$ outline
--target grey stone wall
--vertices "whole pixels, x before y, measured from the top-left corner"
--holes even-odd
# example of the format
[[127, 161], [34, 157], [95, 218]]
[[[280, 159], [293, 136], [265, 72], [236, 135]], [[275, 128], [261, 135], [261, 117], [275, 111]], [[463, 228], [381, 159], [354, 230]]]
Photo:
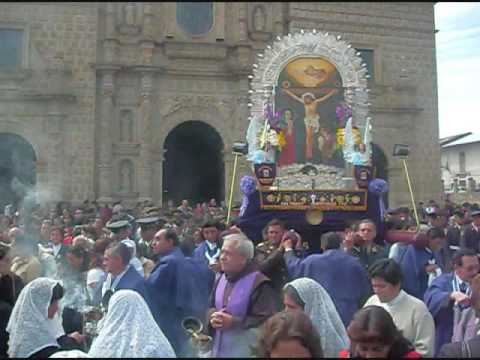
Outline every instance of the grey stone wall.
[[[138, 3], [126, 10], [126, 3], [0, 3], [0, 27], [12, 23], [25, 28], [28, 47], [24, 70], [11, 74], [0, 73], [3, 85], [0, 91], [0, 132], [15, 132], [30, 142], [37, 152], [39, 185], [57, 198], [80, 200], [88, 197], [108, 200], [119, 198], [134, 202], [138, 199], [162, 200], [163, 144], [170, 131], [183, 121], [200, 120], [214, 127], [223, 139], [225, 166], [225, 195], [229, 190], [233, 160], [230, 149], [234, 141], [243, 140], [248, 123], [247, 95], [249, 74], [256, 54], [277, 36], [302, 29], [316, 29], [340, 35], [356, 48], [374, 49], [375, 77], [371, 90], [374, 140], [389, 158], [390, 201], [392, 205], [408, 204], [409, 199], [401, 162], [391, 157], [394, 143], [408, 143], [413, 151], [408, 162], [417, 197], [439, 199], [441, 191], [433, 11], [433, 3], [275, 3], [260, 2], [256, 3], [214, 3], [214, 28], [204, 36], [190, 37], [175, 23], [175, 3]], [[133, 191], [118, 192], [120, 167], [122, 160], [130, 160], [134, 167]], [[132, 137], [126, 140], [120, 138], [122, 111], [130, 111], [133, 121]], [[237, 179], [250, 172], [248, 164], [241, 160]], [[234, 199], [241, 200], [238, 191]]]

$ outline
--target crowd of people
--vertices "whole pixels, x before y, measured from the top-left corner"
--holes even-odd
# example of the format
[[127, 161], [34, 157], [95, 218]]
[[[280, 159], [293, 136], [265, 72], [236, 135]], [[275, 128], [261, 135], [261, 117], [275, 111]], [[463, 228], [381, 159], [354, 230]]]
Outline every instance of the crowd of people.
[[[374, 357], [378, 358], [461, 357], [480, 356], [477, 314], [480, 310], [480, 207], [476, 204], [455, 205], [448, 201], [441, 207], [433, 201], [418, 206], [419, 224], [409, 208], [389, 209], [385, 224], [387, 230], [381, 233], [372, 219], [349, 222], [343, 231], [327, 232], [320, 239], [322, 253], [309, 253], [300, 233], [287, 227], [284, 221], [274, 218], [266, 224], [261, 239], [249, 239], [235, 220], [226, 224], [226, 207], [212, 199], [209, 203], [198, 204], [192, 209], [186, 199], [177, 207], [170, 202], [164, 209], [145, 202], [130, 210], [120, 203], [109, 206], [87, 201], [76, 207], [61, 202], [51, 209], [39, 207], [6, 212], [0, 219], [0, 356], [5, 357], [290, 357]], [[101, 314], [94, 330], [86, 330], [86, 317], [94, 308]], [[411, 241], [392, 241], [389, 234], [395, 233], [407, 235]]]

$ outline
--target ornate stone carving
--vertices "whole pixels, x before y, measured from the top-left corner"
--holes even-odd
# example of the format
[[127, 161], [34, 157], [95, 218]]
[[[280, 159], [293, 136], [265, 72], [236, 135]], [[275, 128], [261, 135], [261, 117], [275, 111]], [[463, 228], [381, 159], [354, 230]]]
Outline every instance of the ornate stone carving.
[[131, 2], [127, 2], [123, 7], [124, 24], [128, 26], [133, 26], [137, 25], [136, 22], [136, 12], [137, 14], [136, 4]]
[[161, 107], [160, 113], [163, 117], [171, 114], [179, 110], [183, 107], [190, 106], [194, 103], [194, 96], [184, 95], [179, 95], [177, 96], [173, 96], [165, 98], [162, 102]]
[[122, 110], [120, 113], [120, 141], [123, 142], [129, 142], [127, 143], [133, 142], [133, 114], [131, 110]]
[[220, 99], [219, 99], [216, 106], [217, 106], [219, 110], [223, 113], [226, 118], [233, 115], [236, 112], [235, 99], [231, 98], [222, 98]]
[[129, 193], [133, 192], [133, 184], [134, 170], [132, 162], [129, 160], [122, 160], [119, 167], [119, 187], [118, 189], [120, 193]]
[[253, 24], [253, 29], [254, 31], [263, 32], [266, 30], [266, 14], [264, 9], [262, 5], [257, 5], [254, 9], [252, 16], [253, 16], [252, 22]]
[[120, 11], [120, 25], [118, 29], [120, 33], [124, 34], [135, 35], [140, 33], [142, 25], [143, 19], [143, 14], [142, 3], [128, 2], [126, 3], [120, 4], [119, 13]]

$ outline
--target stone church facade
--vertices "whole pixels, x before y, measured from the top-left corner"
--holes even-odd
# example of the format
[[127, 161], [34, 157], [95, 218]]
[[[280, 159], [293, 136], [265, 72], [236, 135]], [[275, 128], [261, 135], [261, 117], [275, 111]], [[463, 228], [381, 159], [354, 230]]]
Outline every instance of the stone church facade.
[[[178, 125], [191, 121], [203, 122], [221, 137], [223, 164], [222, 200], [227, 198], [234, 161], [231, 149], [234, 142], [243, 141], [248, 124], [248, 105], [249, 76], [257, 53], [261, 51], [279, 35], [313, 28], [339, 35], [359, 50], [369, 54], [371, 109], [374, 142], [383, 153], [390, 186], [390, 205], [408, 204], [409, 198], [401, 161], [392, 157], [393, 144], [398, 143], [410, 144], [409, 168], [415, 191], [425, 199], [440, 199], [441, 185], [433, 3], [292, 3], [210, 3], [211, 25], [188, 17], [179, 17], [179, 3], [40, 3], [0, 3], [0, 34], [11, 41], [12, 30], [20, 43], [15, 44], [19, 54], [15, 66], [0, 66], [0, 133], [18, 135], [32, 146], [35, 153], [36, 183], [39, 196], [52, 201], [63, 199], [77, 201], [87, 199], [163, 202], [169, 197], [164, 185], [167, 137]], [[241, 158], [237, 180], [249, 171], [249, 165]], [[238, 190], [234, 198], [241, 199]]]

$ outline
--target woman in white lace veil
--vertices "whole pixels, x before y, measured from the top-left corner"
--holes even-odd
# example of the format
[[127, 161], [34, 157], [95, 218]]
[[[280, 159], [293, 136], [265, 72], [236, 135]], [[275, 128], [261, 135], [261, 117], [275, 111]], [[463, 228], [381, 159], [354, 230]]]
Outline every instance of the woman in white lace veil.
[[137, 292], [130, 290], [119, 290], [114, 293], [109, 302], [108, 308], [108, 312], [98, 336], [94, 341], [88, 354], [91, 357], [125, 358], [148, 357], [175, 357], [174, 350], [165, 336], [154, 320], [150, 310], [144, 300]]
[[[21, 292], [13, 309], [6, 329], [9, 334], [9, 346], [8, 353], [9, 357], [28, 357], [47, 347], [60, 347], [57, 341], [58, 338], [65, 334], [58, 313], [49, 318], [49, 312], [52, 314], [51, 304], [53, 289], [59, 282], [46, 278], [37, 278], [28, 284]], [[52, 304], [53, 307], [58, 305]]]
[[287, 308], [301, 309], [309, 316], [320, 336], [322, 349], [325, 357], [338, 357], [341, 350], [349, 347], [349, 340], [344, 326], [331, 298], [325, 289], [317, 282], [309, 278], [299, 278], [286, 284], [284, 288], [284, 302]]

